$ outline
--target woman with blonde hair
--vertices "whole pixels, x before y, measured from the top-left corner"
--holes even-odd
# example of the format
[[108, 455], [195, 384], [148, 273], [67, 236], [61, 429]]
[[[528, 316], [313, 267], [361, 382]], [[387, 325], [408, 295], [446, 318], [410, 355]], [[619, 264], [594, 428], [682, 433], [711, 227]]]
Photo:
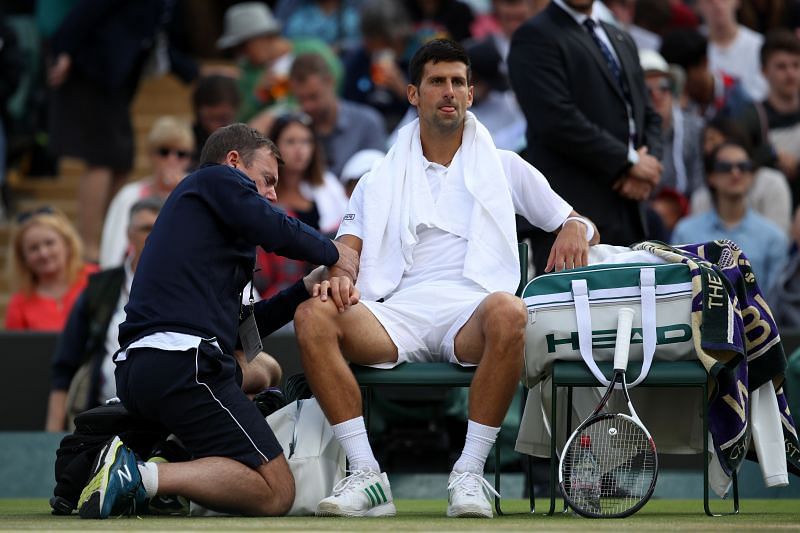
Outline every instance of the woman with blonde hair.
[[106, 215], [102, 233], [99, 262], [102, 269], [120, 265], [126, 256], [129, 246], [127, 236], [128, 214], [133, 204], [143, 198], [154, 196], [164, 200], [188, 173], [191, 163], [191, 157], [194, 150], [194, 135], [188, 124], [172, 116], [163, 116], [156, 120], [148, 135], [148, 149], [152, 171], [152, 176], [126, 184], [113, 199]]
[[17, 217], [17, 222], [12, 241], [12, 261], [13, 279], [19, 290], [12, 295], [8, 308], [5, 323], [6, 330], [20, 330], [57, 331], [62, 330], [73, 304], [86, 285], [88, 275], [96, 271], [98, 267], [83, 263], [83, 245], [74, 227], [63, 214], [50, 207], [44, 207], [34, 211], [22, 213]]

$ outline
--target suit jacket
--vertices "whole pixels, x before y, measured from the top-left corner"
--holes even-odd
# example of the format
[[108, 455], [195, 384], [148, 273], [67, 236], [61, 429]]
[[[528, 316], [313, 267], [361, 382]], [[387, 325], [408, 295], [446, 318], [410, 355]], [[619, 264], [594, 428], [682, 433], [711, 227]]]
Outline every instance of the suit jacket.
[[[553, 188], [579, 212], [590, 217], [597, 225], [604, 243], [628, 245], [646, 236], [639, 203], [622, 197], [611, 188], [630, 166], [628, 159], [629, 126], [624, 95], [592, 37], [563, 9], [552, 1], [546, 9], [519, 28], [513, 37], [508, 62], [511, 83], [528, 123], [527, 136], [529, 161], [547, 176]], [[647, 94], [635, 44], [630, 36], [614, 26], [600, 22], [615, 50], [628, 84], [636, 130], [635, 147], [647, 146], [650, 154], [661, 158], [660, 118], [651, 107]]]

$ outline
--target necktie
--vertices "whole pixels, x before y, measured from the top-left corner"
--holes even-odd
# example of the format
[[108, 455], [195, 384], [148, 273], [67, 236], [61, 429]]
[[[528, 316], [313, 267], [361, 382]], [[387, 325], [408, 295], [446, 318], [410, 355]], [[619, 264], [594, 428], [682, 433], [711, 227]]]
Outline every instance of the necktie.
[[636, 125], [633, 119], [632, 106], [632, 101], [628, 84], [619, 64], [606, 44], [600, 39], [595, 30], [597, 24], [592, 18], [586, 18], [583, 23], [589, 34], [603, 56], [623, 95], [628, 113], [629, 129], [629, 134], [632, 148], [635, 144], [636, 132]]
[[598, 36], [595, 30], [597, 24], [592, 18], [586, 18], [583, 23], [592, 39], [600, 51], [606, 62], [619, 87], [622, 91], [626, 99], [629, 100], [627, 87], [619, 64], [608, 47]]

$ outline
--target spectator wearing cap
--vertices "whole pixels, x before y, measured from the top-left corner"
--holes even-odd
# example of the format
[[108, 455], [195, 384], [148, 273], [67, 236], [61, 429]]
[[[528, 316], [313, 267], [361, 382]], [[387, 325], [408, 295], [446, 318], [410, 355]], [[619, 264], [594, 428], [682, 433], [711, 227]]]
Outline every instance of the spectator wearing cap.
[[[317, 38], [308, 36], [289, 39], [281, 35], [282, 26], [265, 4], [260, 2], [246, 2], [233, 5], [225, 13], [224, 32], [217, 42], [217, 47], [222, 50], [231, 50], [238, 59], [240, 68], [239, 89], [242, 100], [238, 115], [240, 121], [249, 122], [263, 111], [277, 106], [284, 107], [289, 105], [288, 75], [295, 56], [307, 53], [316, 53], [326, 61], [338, 88], [343, 75], [342, 63], [325, 42]], [[264, 132], [269, 123], [269, 117], [262, 117], [260, 122], [251, 124]]]
[[352, 195], [353, 190], [362, 176], [372, 169], [373, 165], [382, 159], [385, 155], [384, 151], [373, 149], [366, 149], [358, 152], [351, 156], [345, 164], [339, 178], [346, 191], [348, 198]]
[[110, 205], [104, 222], [100, 250], [100, 267], [105, 268], [115, 267], [121, 264], [129, 251], [128, 226], [128, 216], [132, 206], [140, 199], [154, 196], [164, 200], [188, 173], [194, 148], [194, 137], [189, 125], [174, 117], [166, 116], [157, 119], [148, 135], [148, 151], [152, 174], [148, 177], [127, 184], [115, 196]]
[[666, 61], [659, 53], [652, 50], [640, 50], [639, 55], [640, 63], [645, 75], [645, 84], [655, 110], [661, 117], [661, 126], [663, 151], [662, 162], [663, 168], [661, 181], [657, 189], [667, 188], [672, 189], [683, 195], [690, 196], [704, 181], [702, 148], [701, 144], [703, 121], [698, 115], [682, 112], [674, 94], [674, 78]]
[[304, 54], [297, 57], [291, 68], [289, 80], [291, 92], [296, 98], [302, 111], [311, 117], [315, 134], [325, 151], [327, 162], [327, 168], [337, 176], [341, 173], [344, 163], [357, 151], [368, 148], [384, 149], [386, 144], [386, 126], [382, 116], [371, 107], [361, 104], [340, 99], [336, 93], [333, 75], [322, 57], [316, 54]]

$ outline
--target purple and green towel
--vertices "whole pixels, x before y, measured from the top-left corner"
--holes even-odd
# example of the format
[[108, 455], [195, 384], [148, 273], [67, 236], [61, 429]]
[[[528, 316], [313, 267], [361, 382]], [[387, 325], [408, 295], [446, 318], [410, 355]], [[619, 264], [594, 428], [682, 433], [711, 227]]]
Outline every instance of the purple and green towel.
[[725, 473], [729, 476], [738, 469], [745, 457], [749, 444], [750, 429], [748, 423], [749, 393], [771, 380], [775, 388], [781, 417], [787, 461], [790, 467], [800, 468], [800, 447], [795, 426], [782, 388], [787, 362], [772, 313], [758, 286], [749, 261], [738, 245], [728, 239], [699, 244], [670, 246], [657, 241], [647, 241], [634, 245], [631, 249], [647, 251], [669, 262], [680, 262], [688, 265], [692, 278], [692, 329], [697, 356], [713, 379], [714, 385], [709, 407], [709, 429], [713, 438], [716, 454]]

